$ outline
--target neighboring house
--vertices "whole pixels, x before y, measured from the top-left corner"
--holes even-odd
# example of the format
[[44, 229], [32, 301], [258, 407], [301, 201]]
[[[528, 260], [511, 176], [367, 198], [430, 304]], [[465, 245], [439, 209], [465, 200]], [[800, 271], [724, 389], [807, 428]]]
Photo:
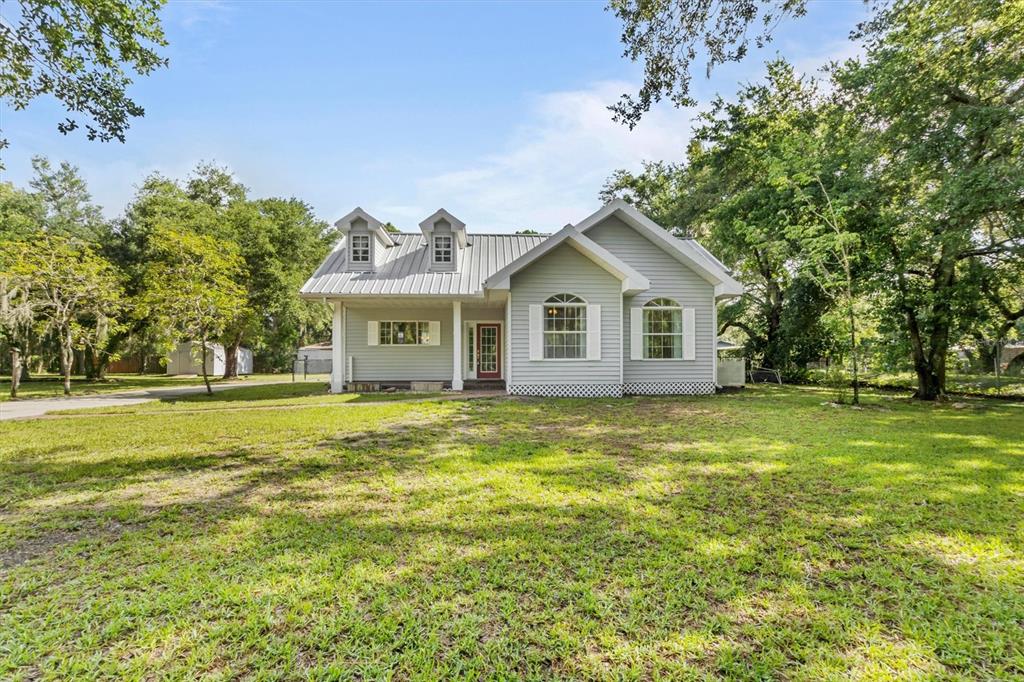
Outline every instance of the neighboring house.
[[[168, 355], [166, 375], [196, 375], [202, 373], [201, 359], [202, 355], [199, 342], [182, 342]], [[219, 344], [207, 344], [207, 375], [222, 375], [225, 370], [225, 351], [223, 346]], [[237, 359], [239, 375], [253, 374], [253, 355], [251, 350], [245, 347], [239, 347]]]
[[329, 302], [334, 308], [332, 342], [332, 391], [343, 391], [346, 382], [400, 384], [415, 381], [441, 381], [459, 391], [467, 380], [504, 385], [510, 394], [553, 396], [620, 396], [624, 394], [708, 394], [717, 387], [717, 303], [742, 294], [742, 288], [725, 267], [695, 240], [676, 238], [624, 201], [615, 200], [576, 225], [569, 225], [553, 235], [468, 234], [464, 224], [442, 208], [420, 223], [421, 234], [388, 233], [377, 219], [358, 208], [335, 223], [344, 237], [300, 291], [304, 298]]
[[300, 347], [297, 352], [294, 368], [296, 373], [317, 374], [328, 374], [332, 372], [332, 342], [324, 342]]

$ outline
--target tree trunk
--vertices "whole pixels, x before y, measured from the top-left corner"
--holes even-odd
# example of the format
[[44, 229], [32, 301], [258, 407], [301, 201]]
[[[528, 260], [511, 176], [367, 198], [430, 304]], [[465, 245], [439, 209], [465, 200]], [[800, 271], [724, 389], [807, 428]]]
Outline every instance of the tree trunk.
[[766, 342], [763, 366], [772, 369], [783, 369], [786, 363], [784, 358], [780, 356], [780, 351], [778, 347], [783, 305], [783, 294], [781, 288], [775, 282], [770, 280], [767, 286], [767, 294], [769, 306], [766, 322], [766, 331], [765, 336]]
[[105, 351], [109, 342], [109, 320], [104, 314], [97, 315], [95, 337], [90, 345], [86, 348], [87, 358], [88, 378], [98, 380], [104, 380], [106, 371], [106, 359], [108, 355]]
[[10, 350], [11, 360], [11, 384], [10, 397], [16, 399], [20, 383], [22, 369], [20, 353], [18, 348], [12, 346]]
[[209, 380], [207, 362], [207, 339], [205, 333], [201, 335], [201, 364], [202, 372], [207, 394], [212, 396], [212, 389]]
[[225, 368], [223, 376], [224, 379], [232, 379], [238, 377], [238, 353], [242, 339], [241, 334], [234, 338], [230, 344], [225, 344]]
[[71, 371], [74, 358], [74, 352], [70, 329], [62, 331], [60, 336], [61, 348], [60, 356], [64, 395], [71, 395]]
[[852, 279], [849, 270], [847, 270], [847, 288], [848, 320], [850, 331], [852, 366], [853, 390], [853, 405], [859, 405], [859, 364], [854, 306], [851, 283]]

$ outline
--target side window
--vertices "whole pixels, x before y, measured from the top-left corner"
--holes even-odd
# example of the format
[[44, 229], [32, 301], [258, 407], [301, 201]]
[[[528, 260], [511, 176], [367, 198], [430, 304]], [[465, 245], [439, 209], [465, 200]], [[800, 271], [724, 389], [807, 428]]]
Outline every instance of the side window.
[[665, 298], [657, 298], [644, 305], [642, 334], [643, 342], [643, 358], [648, 359], [679, 359], [683, 357], [683, 336], [682, 309], [675, 301]]

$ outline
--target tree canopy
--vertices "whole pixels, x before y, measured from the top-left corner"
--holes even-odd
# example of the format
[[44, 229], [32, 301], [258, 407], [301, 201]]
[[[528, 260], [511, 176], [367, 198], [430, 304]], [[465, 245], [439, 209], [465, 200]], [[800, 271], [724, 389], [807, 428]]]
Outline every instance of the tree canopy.
[[608, 7], [623, 23], [621, 41], [625, 45], [624, 56], [633, 61], [643, 61], [644, 77], [638, 95], [623, 94], [618, 103], [610, 107], [616, 120], [633, 128], [654, 104], [666, 97], [678, 108], [697, 104], [690, 92], [694, 62], [703, 55], [707, 75], [719, 64], [743, 60], [752, 42], [760, 47], [771, 40], [773, 31], [782, 19], [805, 14], [806, 0], [610, 0]]
[[[56, 126], [65, 135], [84, 125], [88, 139], [124, 141], [131, 119], [144, 115], [144, 108], [127, 95], [133, 74], [146, 75], [167, 64], [167, 59], [159, 55], [157, 49], [167, 45], [158, 14], [165, 0], [16, 0], [17, 11], [5, 12], [0, 26], [0, 98], [15, 109], [24, 109], [38, 96], [51, 95], [61, 102], [70, 115]], [[0, 138], [0, 150], [7, 145], [6, 140]]]
[[[831, 66], [829, 87], [822, 89], [781, 60], [769, 64], [765, 82], [744, 86], [733, 101], [716, 98], [709, 112], [700, 116], [684, 163], [649, 162], [639, 174], [621, 171], [610, 177], [603, 196], [624, 196], [676, 231], [700, 237], [734, 269], [747, 286], [747, 295], [720, 314], [721, 330], [742, 329], [752, 356], [767, 366], [796, 370], [821, 354], [849, 351], [868, 324], [875, 338], [885, 339], [889, 360], [908, 357], [918, 379], [917, 396], [931, 400], [944, 394], [947, 366], [954, 344], [1004, 338], [1024, 316], [1020, 285], [1024, 255], [1024, 13], [1024, 2], [932, 0], [886, 3], [854, 35], [866, 44], [866, 56]], [[848, 317], [851, 343], [843, 343], [836, 334], [833, 315], [838, 300]], [[841, 274], [843, 296], [836, 298], [835, 277]], [[871, 310], [870, 320], [857, 319], [856, 310]]]

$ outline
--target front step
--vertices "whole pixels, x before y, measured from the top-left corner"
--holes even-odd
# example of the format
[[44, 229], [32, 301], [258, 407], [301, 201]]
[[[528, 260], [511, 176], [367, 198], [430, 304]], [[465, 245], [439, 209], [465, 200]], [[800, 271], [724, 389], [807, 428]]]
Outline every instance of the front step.
[[496, 379], [466, 379], [463, 386], [464, 390], [505, 390], [506, 385], [504, 380]]

